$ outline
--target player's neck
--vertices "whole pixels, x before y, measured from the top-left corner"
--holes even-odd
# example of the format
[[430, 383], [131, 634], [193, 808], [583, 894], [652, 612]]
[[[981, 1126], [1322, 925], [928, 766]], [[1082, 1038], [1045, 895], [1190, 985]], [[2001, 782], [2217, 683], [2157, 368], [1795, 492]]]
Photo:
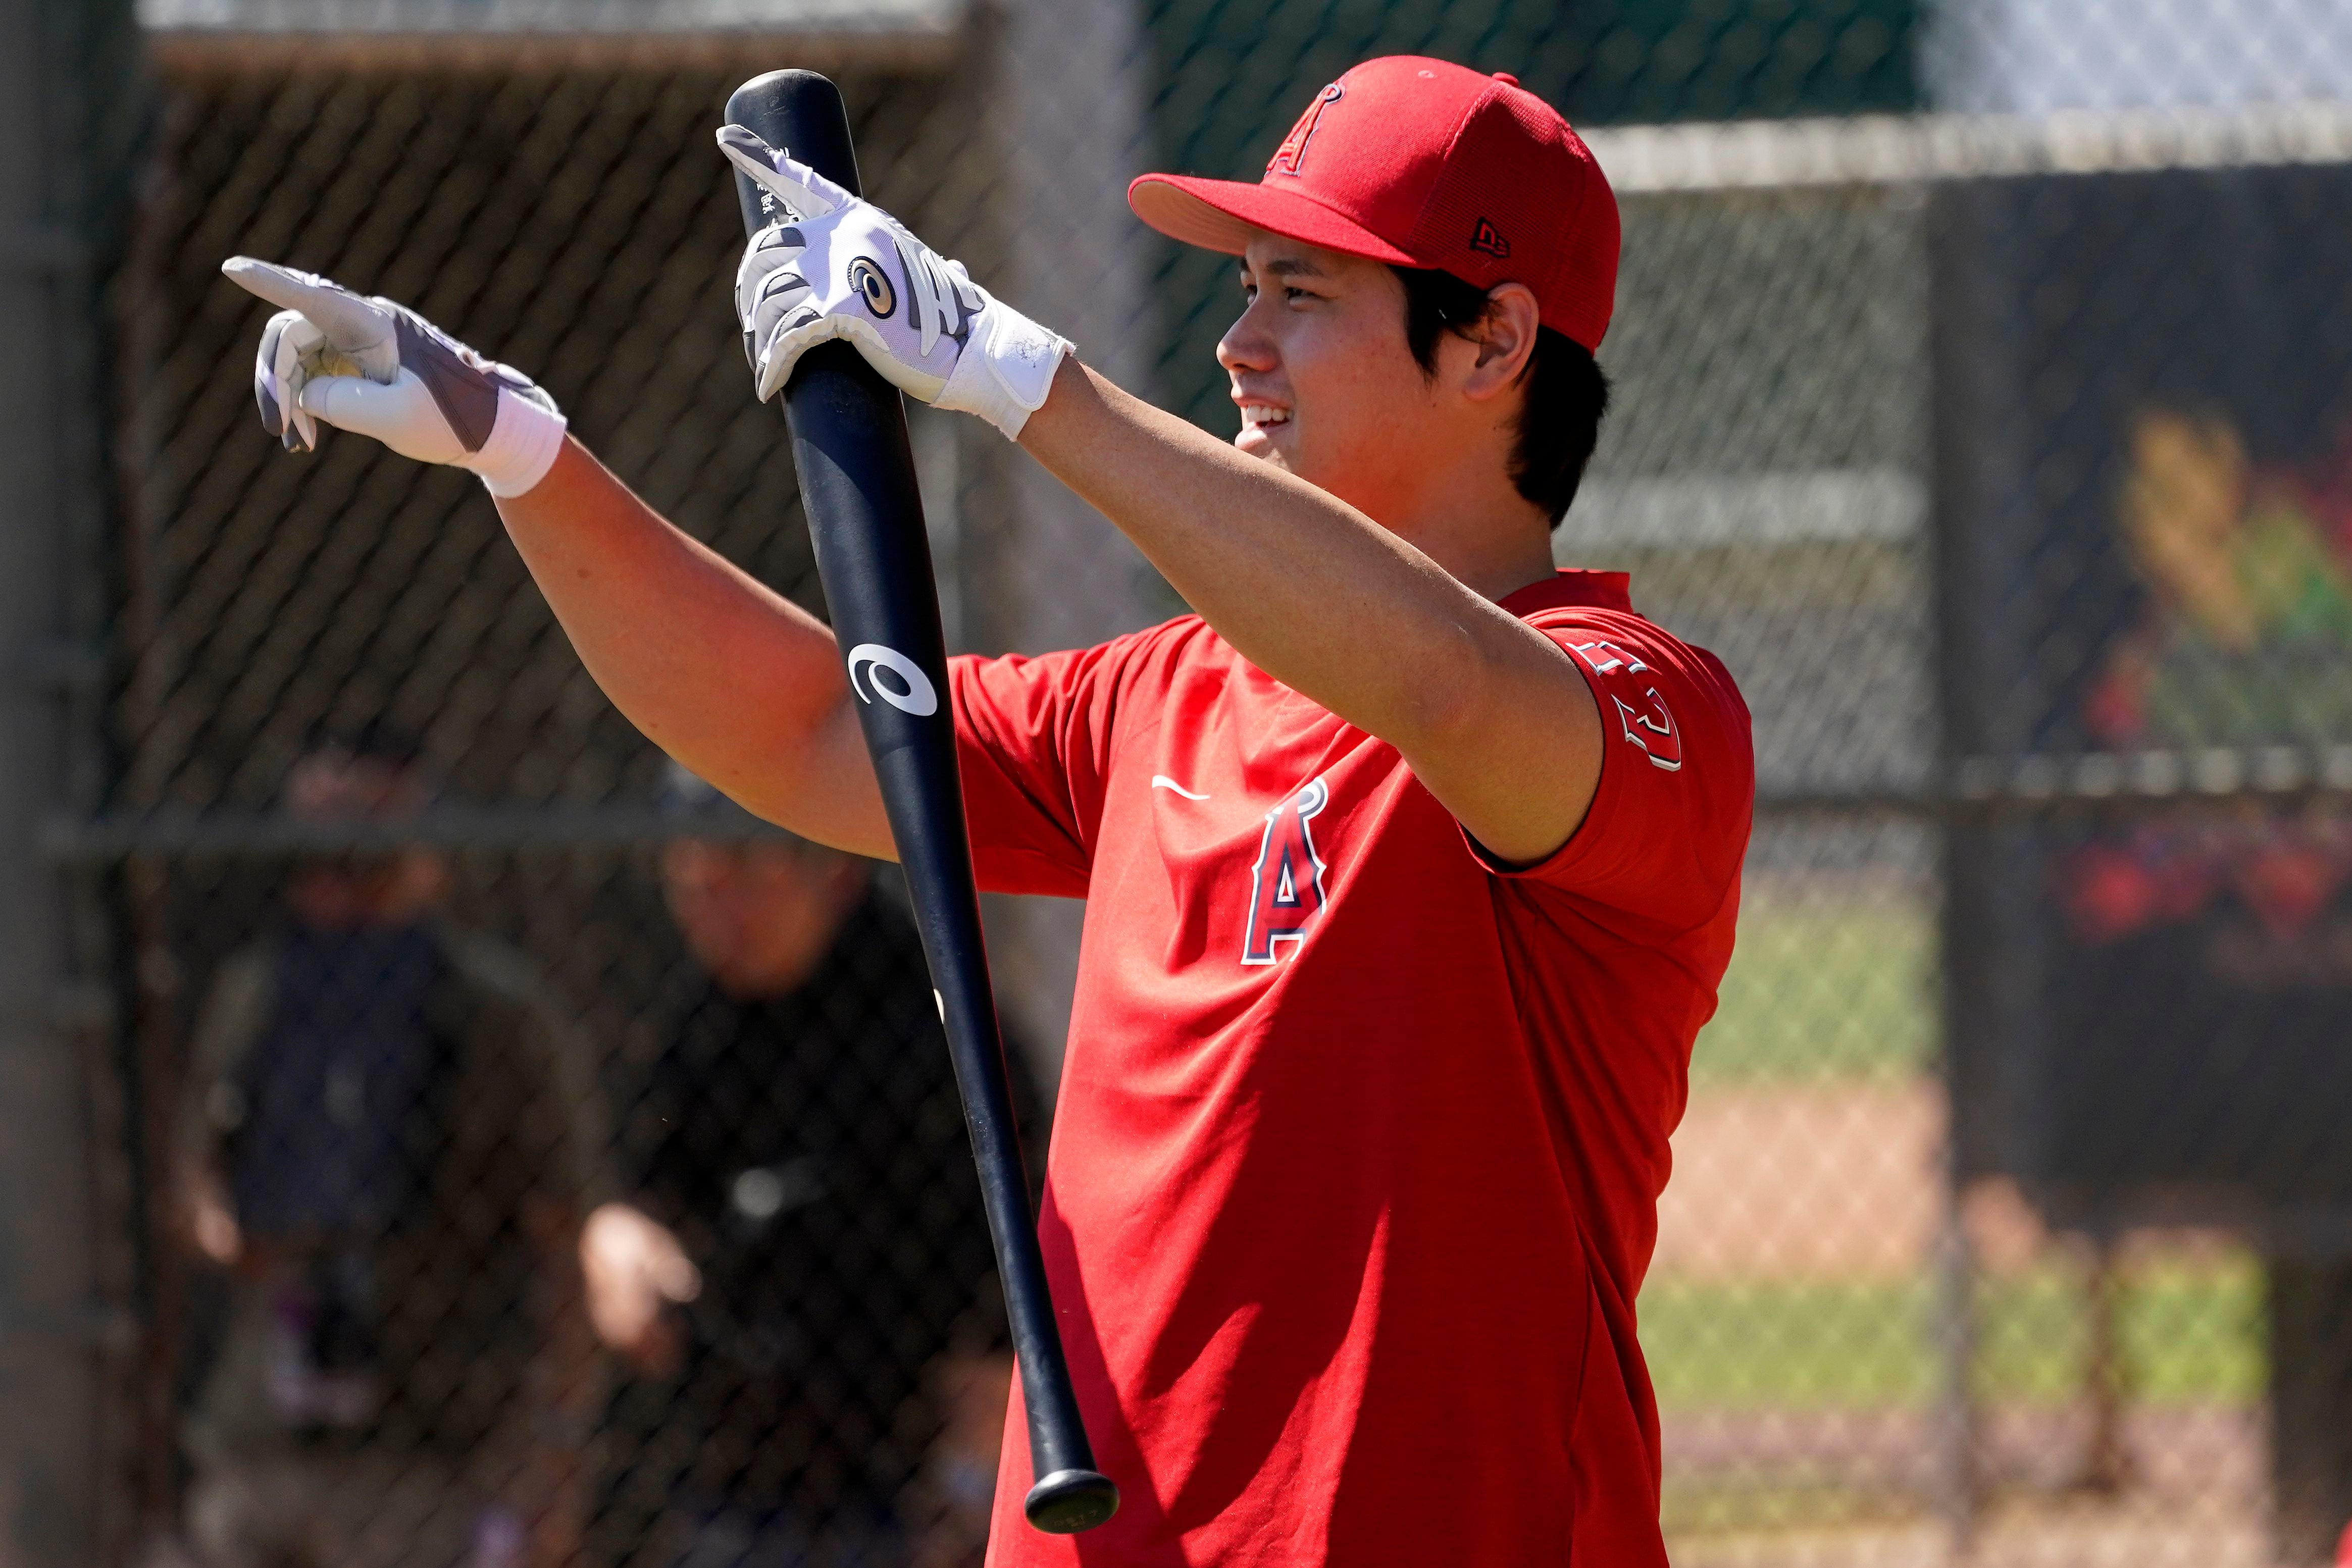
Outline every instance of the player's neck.
[[1505, 481], [1501, 485], [1466, 484], [1432, 487], [1397, 515], [1381, 519], [1394, 532], [1436, 561], [1448, 573], [1483, 597], [1497, 601], [1524, 587], [1549, 577], [1554, 570], [1547, 517]]

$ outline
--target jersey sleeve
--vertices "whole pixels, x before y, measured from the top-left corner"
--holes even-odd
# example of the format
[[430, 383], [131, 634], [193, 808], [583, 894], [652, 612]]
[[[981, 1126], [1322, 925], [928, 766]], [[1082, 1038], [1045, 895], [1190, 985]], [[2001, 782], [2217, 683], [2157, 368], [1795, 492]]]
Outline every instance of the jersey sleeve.
[[1720, 662], [1632, 613], [1580, 608], [1531, 618], [1532, 623], [1561, 646], [1590, 687], [1600, 712], [1604, 741], [1601, 778], [1585, 818], [1562, 848], [1526, 867], [1506, 864], [1470, 839], [1471, 850], [1494, 874], [1539, 883], [1664, 929], [1685, 929], [1713, 917], [1736, 883], [1749, 833], [1754, 800], [1754, 763], [1749, 713]]
[[983, 891], [1084, 897], [1087, 887], [1120, 694], [1145, 632], [1089, 648], [1039, 656], [956, 657], [950, 660], [950, 681], [966, 810], [977, 878]]

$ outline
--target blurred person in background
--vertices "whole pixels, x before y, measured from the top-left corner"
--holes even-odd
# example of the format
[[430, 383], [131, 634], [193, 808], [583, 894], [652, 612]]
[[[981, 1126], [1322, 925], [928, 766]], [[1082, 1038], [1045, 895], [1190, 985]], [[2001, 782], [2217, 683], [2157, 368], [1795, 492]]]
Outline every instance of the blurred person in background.
[[[659, 1488], [684, 1534], [679, 1568], [777, 1568], [975, 1562], [984, 1542], [1010, 1377], [986, 1220], [926, 963], [911, 920], [876, 891], [868, 862], [784, 834], [746, 838], [755, 821], [684, 769], [672, 769], [667, 797], [674, 810], [724, 829], [730, 842], [681, 838], [662, 857], [663, 894], [694, 961], [665, 1005], [660, 1048], [623, 1136], [635, 1195], [596, 1209], [580, 1238], [583, 1271], [597, 1333], [639, 1376], [617, 1424], [634, 1434], [624, 1488]], [[1036, 1100], [1013, 1051], [1016, 1108], [1034, 1129]]]
[[[556, 1564], [577, 1559], [584, 1480], [577, 1458], [596, 1365], [569, 1240], [586, 1208], [599, 1138], [591, 1075], [540, 1001], [521, 957], [446, 923], [446, 866], [430, 851], [407, 850], [304, 860], [288, 877], [275, 926], [222, 964], [199, 1015], [181, 1114], [179, 1186], [194, 1249], [231, 1277], [224, 1338], [186, 1416], [188, 1543], [207, 1568]], [[428, 795], [412, 747], [375, 730], [311, 747], [289, 774], [284, 810], [302, 821], [393, 824], [415, 815]]]

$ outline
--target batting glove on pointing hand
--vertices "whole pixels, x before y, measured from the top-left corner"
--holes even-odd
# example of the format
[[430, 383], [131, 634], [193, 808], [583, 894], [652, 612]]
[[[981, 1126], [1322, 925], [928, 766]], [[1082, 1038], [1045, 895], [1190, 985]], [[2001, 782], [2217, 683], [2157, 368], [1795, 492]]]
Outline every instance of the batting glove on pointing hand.
[[561, 449], [566, 421], [548, 394], [512, 368], [487, 360], [402, 305], [362, 297], [315, 275], [238, 256], [222, 264], [225, 275], [251, 293], [283, 308], [264, 329], [256, 364], [255, 391], [264, 427], [292, 449], [297, 442], [315, 450], [318, 422], [373, 437], [399, 454], [424, 462], [461, 466], [478, 474], [494, 497], [518, 497], [542, 480]]
[[785, 384], [801, 356], [816, 344], [840, 338], [853, 343], [878, 373], [908, 393], [937, 407], [976, 413], [1013, 438], [1045, 398], [1068, 341], [1005, 305], [971, 281], [961, 263], [944, 260], [887, 214], [738, 125], [718, 131], [720, 151], [772, 198], [784, 215], [749, 240], [738, 275], [734, 301], [762, 402]]

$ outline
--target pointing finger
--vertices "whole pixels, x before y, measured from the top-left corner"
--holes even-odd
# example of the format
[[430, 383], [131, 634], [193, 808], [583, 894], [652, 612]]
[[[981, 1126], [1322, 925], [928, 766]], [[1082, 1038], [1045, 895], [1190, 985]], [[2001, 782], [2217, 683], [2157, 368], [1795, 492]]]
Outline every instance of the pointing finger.
[[353, 356], [383, 342], [393, 334], [391, 315], [367, 300], [319, 276], [244, 256], [235, 256], [223, 263], [222, 273], [242, 287], [271, 303], [298, 311], [317, 326], [333, 348]]
[[280, 308], [308, 313], [308, 308], [323, 294], [341, 291], [331, 281], [317, 275], [238, 255], [225, 260], [220, 269], [226, 277], [247, 291]]

